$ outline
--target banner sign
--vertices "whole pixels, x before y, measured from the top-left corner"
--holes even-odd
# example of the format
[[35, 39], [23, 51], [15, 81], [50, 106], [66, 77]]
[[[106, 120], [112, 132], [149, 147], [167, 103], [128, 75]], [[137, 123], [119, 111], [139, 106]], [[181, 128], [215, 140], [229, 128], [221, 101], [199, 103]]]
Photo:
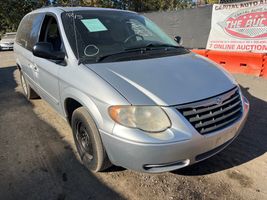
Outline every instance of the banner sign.
[[251, 1], [238, 3], [224, 4], [214, 4], [212, 14], [212, 21], [210, 33], [207, 45], [207, 49], [213, 50], [226, 51], [241, 51], [252, 52], [267, 53], [267, 0], [260, 0], [258, 1]]

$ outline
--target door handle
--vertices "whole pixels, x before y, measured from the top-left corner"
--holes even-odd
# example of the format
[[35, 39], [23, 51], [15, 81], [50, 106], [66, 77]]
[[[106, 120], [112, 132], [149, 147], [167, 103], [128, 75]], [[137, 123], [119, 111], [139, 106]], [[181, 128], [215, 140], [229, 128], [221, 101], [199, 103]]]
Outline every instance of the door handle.
[[38, 72], [38, 68], [36, 64], [31, 64], [31, 69], [32, 67], [33, 71]]
[[37, 71], [38, 71], [38, 69], [36, 65], [34, 64], [30, 64], [28, 65], [32, 70]]
[[34, 71], [38, 71], [38, 69], [36, 65], [33, 65], [33, 69]]

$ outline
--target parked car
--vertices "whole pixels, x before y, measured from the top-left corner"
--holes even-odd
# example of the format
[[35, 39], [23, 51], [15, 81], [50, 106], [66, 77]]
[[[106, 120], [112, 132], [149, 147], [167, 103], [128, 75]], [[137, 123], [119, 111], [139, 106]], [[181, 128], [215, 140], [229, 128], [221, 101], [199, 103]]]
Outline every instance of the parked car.
[[16, 32], [10, 32], [8, 33], [7, 33], [4, 35], [0, 41], [0, 50], [13, 50], [14, 43], [16, 35]]
[[25, 96], [29, 99], [40, 97], [46, 101], [70, 124], [77, 149], [82, 161], [87, 168], [95, 172], [102, 171], [112, 164], [139, 171], [152, 173], [175, 170], [209, 158], [223, 149], [235, 139], [241, 130], [246, 120], [249, 109], [249, 103], [243, 95], [236, 81], [223, 69], [210, 60], [190, 52], [164, 33], [160, 28], [147, 18], [134, 12], [111, 9], [79, 7], [51, 7], [37, 10], [26, 15], [20, 23], [15, 44], [16, 62], [21, 75], [21, 82]]

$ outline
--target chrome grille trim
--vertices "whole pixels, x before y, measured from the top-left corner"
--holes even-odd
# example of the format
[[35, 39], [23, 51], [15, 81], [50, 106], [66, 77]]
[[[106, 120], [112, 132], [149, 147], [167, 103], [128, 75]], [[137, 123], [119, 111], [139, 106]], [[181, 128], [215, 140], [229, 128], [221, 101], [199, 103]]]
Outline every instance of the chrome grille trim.
[[191, 103], [180, 105], [175, 107], [192, 125], [200, 134], [207, 134], [216, 131], [232, 124], [242, 116], [242, 102], [239, 91], [238, 86], [229, 91], [211, 98]]

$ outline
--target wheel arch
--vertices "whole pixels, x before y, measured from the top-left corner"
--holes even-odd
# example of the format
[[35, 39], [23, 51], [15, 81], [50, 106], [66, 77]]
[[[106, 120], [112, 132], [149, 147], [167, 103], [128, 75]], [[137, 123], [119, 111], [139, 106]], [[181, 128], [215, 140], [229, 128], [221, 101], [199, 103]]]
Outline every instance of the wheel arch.
[[69, 124], [71, 124], [71, 118], [74, 110], [82, 106], [86, 108], [89, 113], [94, 120], [97, 126], [98, 127], [102, 127], [103, 123], [102, 115], [101, 114], [98, 108], [94, 102], [89, 96], [76, 89], [73, 88], [69, 88], [64, 90], [63, 101], [64, 108], [65, 116]]
[[19, 71], [21, 71], [21, 65], [18, 59], [16, 59], [16, 66]]
[[71, 123], [72, 115], [75, 109], [76, 110], [78, 108], [84, 106], [81, 103], [74, 99], [70, 97], [69, 97], [65, 99], [64, 104], [64, 110], [66, 114], [67, 121], [68, 121], [70, 125]]

